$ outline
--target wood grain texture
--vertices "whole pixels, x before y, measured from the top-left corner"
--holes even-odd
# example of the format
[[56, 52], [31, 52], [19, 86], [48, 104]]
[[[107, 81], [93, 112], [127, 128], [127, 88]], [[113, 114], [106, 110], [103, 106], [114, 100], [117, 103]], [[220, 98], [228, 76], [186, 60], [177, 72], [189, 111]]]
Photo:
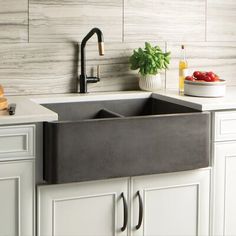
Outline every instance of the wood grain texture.
[[12, 44], [0, 45], [0, 53], [1, 57], [0, 64], [0, 82], [4, 87], [6, 95], [43, 94], [58, 93], [66, 93], [75, 91], [76, 85], [77, 64], [76, 66], [78, 55], [77, 57], [76, 47], [72, 44], [21, 44]]
[[124, 7], [124, 37], [125, 41], [148, 40], [152, 40], [193, 41], [203, 41], [205, 38], [205, 0], [157, 0], [126, 0]]
[[28, 40], [28, 1], [26, 0], [0, 0], [0, 43], [4, 42], [8, 43], [13, 42], [27, 42]]
[[[137, 43], [105, 43], [105, 56], [99, 56], [98, 53], [97, 44], [89, 44], [86, 49], [87, 61], [87, 76], [96, 75], [96, 69], [97, 65], [100, 65], [100, 75], [101, 81], [97, 83], [88, 85], [88, 90], [92, 92], [99, 91], [108, 91], [131, 90], [135, 90], [139, 89], [138, 82], [138, 71], [134, 71], [130, 70], [129, 59], [134, 49], [144, 46], [144, 42]], [[165, 42], [151, 42], [161, 46], [164, 51], [165, 49]], [[164, 81], [165, 75], [163, 72], [162, 78]]]
[[234, 0], [208, 0], [207, 11], [207, 40], [210, 41], [236, 41], [236, 1]]
[[[0, 64], [0, 82], [4, 87], [6, 95], [48, 94], [57, 93], [68, 93], [77, 91], [78, 74], [80, 74], [80, 66], [80, 62], [78, 62], [79, 48], [77, 44], [65, 43], [60, 44], [56, 43], [33, 43], [23, 44], [12, 44], [0, 45], [0, 53], [1, 57]], [[101, 81], [94, 84], [89, 84], [88, 91], [92, 92], [99, 91], [109, 91], [132, 90], [138, 89], [138, 76], [137, 71], [130, 70], [128, 61], [133, 49], [143, 46], [145, 43], [105, 43], [105, 55], [102, 57], [98, 55], [97, 43], [89, 43], [86, 48], [87, 76], [96, 75], [96, 71], [97, 65], [100, 65], [100, 75]], [[162, 42], [157, 44], [165, 50], [165, 43]], [[164, 73], [162, 78], [165, 79]]]
[[48, 0], [29, 0], [29, 34], [30, 42], [54, 42], [77, 41], [81, 41], [91, 28], [98, 27], [102, 30], [106, 41], [122, 41], [123, 25], [123, 0]]
[[[185, 43], [186, 47], [186, 53], [188, 61], [189, 67], [189, 73], [192, 74], [194, 70], [213, 71], [221, 77], [221, 78], [226, 80], [228, 86], [235, 86], [236, 84], [235, 72], [236, 64], [236, 42], [227, 43], [221, 42], [199, 42], [197, 43]], [[172, 53], [172, 59], [170, 69], [166, 74], [166, 78], [167, 88], [178, 88], [178, 65], [180, 57], [180, 43], [167, 43], [167, 50], [170, 50]]]

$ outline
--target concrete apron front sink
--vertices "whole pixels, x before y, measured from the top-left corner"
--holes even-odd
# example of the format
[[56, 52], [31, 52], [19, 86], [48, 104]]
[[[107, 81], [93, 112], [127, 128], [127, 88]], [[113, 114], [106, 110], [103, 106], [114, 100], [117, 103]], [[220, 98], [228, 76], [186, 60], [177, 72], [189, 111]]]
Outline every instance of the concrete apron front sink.
[[141, 175], [163, 173], [195, 169], [209, 166], [210, 128], [210, 114], [206, 112], [200, 112], [187, 107], [165, 102], [151, 97], [149, 98], [83, 102], [45, 104], [44, 106], [58, 113], [59, 117], [59, 121], [44, 123], [44, 178], [49, 183], [64, 183], [120, 177]]

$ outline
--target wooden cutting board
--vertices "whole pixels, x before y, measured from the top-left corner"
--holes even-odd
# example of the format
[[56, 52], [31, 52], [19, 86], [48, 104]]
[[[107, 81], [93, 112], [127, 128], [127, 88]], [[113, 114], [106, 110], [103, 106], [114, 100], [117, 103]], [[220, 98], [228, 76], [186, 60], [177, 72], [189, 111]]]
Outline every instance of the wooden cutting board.
[[6, 98], [0, 97], [0, 110], [2, 110], [7, 109], [8, 105], [7, 100]]
[[3, 97], [4, 95], [4, 90], [2, 86], [0, 84], [0, 97]]

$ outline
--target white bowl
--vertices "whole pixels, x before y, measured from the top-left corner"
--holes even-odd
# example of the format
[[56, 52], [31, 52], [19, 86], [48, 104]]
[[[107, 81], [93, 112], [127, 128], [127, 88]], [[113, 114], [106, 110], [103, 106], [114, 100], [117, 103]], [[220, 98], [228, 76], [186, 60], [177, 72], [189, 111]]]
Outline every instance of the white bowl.
[[225, 95], [226, 85], [226, 81], [224, 80], [217, 81], [215, 82], [211, 82], [195, 81], [191, 81], [185, 80], [184, 83], [184, 94], [187, 95], [201, 97], [222, 97]]

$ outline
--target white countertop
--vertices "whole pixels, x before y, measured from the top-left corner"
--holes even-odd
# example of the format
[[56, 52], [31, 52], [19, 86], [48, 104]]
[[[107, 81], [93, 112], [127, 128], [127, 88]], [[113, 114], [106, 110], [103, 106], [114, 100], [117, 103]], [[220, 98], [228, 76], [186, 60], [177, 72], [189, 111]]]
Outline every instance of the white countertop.
[[158, 91], [154, 96], [162, 100], [186, 106], [203, 111], [225, 110], [232, 109], [236, 109], [236, 87], [227, 87], [226, 89], [226, 93], [225, 97], [219, 98], [211, 98], [193, 97], [184, 95], [180, 95], [178, 91], [176, 90], [168, 90]]
[[8, 96], [10, 97], [7, 97], [8, 101], [8, 104], [12, 103], [16, 103], [16, 110], [15, 115], [10, 116], [6, 110], [0, 111], [0, 125], [9, 124], [30, 123], [32, 123], [46, 121], [58, 120], [58, 115], [54, 112], [47, 109], [39, 104], [36, 103], [32, 101], [27, 97], [12, 96]]
[[95, 93], [81, 94], [77, 93], [71, 94], [63, 94], [43, 95], [21, 96], [5, 96], [8, 100], [8, 104], [12, 103], [16, 103], [16, 110], [15, 115], [10, 116], [6, 110], [0, 112], [0, 125], [13, 124], [33, 123], [38, 122], [49, 121], [53, 121], [58, 120], [58, 114], [44, 107], [40, 104], [52, 103], [56, 103], [86, 101], [110, 100], [138, 98], [146, 98], [151, 96], [152, 92], [134, 91], [122, 91], [120, 92], [113, 92]]
[[[145, 98], [151, 96], [152, 92], [134, 91], [122, 91], [120, 92], [112, 92], [80, 94], [67, 94], [45, 95], [23, 96], [7, 96], [8, 103], [16, 103], [17, 106], [15, 115], [10, 116], [7, 111], [0, 111], [0, 125], [9, 124], [32, 123], [37, 122], [58, 120], [58, 115], [54, 112], [44, 107], [39, 104], [83, 101], [108, 100], [138, 98]], [[236, 87], [228, 87], [227, 89], [226, 96], [222, 98], [202, 98], [179, 95], [178, 90], [164, 90], [153, 93], [153, 96], [162, 100], [186, 106], [203, 111], [225, 110], [232, 109], [236, 109]]]

